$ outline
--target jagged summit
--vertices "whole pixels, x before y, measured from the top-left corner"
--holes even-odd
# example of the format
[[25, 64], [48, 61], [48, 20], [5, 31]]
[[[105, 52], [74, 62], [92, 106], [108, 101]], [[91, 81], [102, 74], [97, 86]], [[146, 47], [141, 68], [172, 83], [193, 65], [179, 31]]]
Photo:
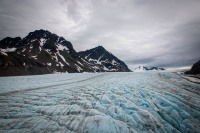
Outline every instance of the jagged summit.
[[[26, 36], [41, 36], [42, 35], [53, 34], [47, 30], [39, 29], [41, 30], [36, 30], [32, 32], [31, 32]], [[54, 35], [55, 35], [55, 34], [54, 33]]]
[[102, 46], [100, 45], [94, 48], [91, 49], [96, 49], [108, 51]]
[[[66, 47], [65, 50], [67, 50], [71, 55], [76, 57], [77, 56], [76, 52], [73, 47], [73, 46], [70, 42], [66, 40], [62, 37], [57, 36], [57, 35], [46, 30], [40, 29], [41, 30], [36, 30], [32, 32], [31, 32], [24, 38], [22, 40], [19, 45], [21, 46], [19, 47], [23, 47], [25, 45], [23, 44], [28, 45], [39, 46], [43, 48], [44, 49], [48, 49], [54, 52], [55, 52], [63, 46]], [[62, 48], [63, 49], [64, 51], [64, 48]]]
[[[84, 52], [88, 51], [101, 52], [108, 52], [103, 46], [99, 45], [100, 46], [97, 46], [93, 48], [87, 50]], [[82, 52], [82, 51], [81, 50], [81, 52]]]
[[116, 71], [129, 72], [131, 71], [124, 62], [120, 60], [111, 53], [106, 50], [103, 46], [97, 46], [97, 47], [84, 51], [82, 51], [78, 53], [80, 57], [84, 59], [94, 66], [96, 66], [92, 68], [94, 68], [97, 72], [112, 71]]
[[24, 38], [27, 39], [32, 39], [30, 40], [44, 38], [49, 39], [49, 38], [53, 40], [58, 42], [59, 41], [58, 38], [62, 40], [63, 40], [67, 41], [62, 37], [60, 37], [55, 34], [50, 32], [47, 30], [39, 29], [41, 30], [36, 30], [32, 32], [31, 32]]

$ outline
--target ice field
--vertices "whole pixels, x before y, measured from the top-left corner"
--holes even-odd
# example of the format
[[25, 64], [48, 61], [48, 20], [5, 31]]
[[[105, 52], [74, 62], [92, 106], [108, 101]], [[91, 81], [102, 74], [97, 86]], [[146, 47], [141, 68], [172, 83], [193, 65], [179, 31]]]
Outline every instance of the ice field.
[[100, 73], [66, 74], [55, 74], [31, 76], [5, 77], [0, 77], [0, 133], [9, 132], [9, 133], [26, 132], [56, 132], [60, 133], [64, 132], [71, 133], [99, 133], [103, 132], [108, 133], [126, 133], [145, 132], [149, 133], [154, 132], [168, 133], [191, 132], [200, 132], [200, 84], [193, 83], [182, 78], [178, 74], [166, 72], [158, 73], [144, 73], [146, 72], [137, 73], [131, 72], [133, 73]]

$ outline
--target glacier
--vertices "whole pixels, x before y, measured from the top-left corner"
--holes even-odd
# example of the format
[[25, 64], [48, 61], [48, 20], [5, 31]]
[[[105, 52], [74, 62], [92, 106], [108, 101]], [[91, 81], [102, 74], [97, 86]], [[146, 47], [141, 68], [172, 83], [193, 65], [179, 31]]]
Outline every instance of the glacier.
[[68, 73], [27, 76], [4, 77], [0, 77], [0, 132], [16, 133], [19, 132], [53, 132], [60, 133], [64, 132], [71, 133], [99, 133], [103, 132], [110, 133], [130, 133], [141, 132], [148, 133], [159, 132], [163, 133], [200, 132], [200, 85], [189, 81], [179, 75], [180, 74], [169, 72], [160, 72], [122, 73], [76, 73], [72, 74]]

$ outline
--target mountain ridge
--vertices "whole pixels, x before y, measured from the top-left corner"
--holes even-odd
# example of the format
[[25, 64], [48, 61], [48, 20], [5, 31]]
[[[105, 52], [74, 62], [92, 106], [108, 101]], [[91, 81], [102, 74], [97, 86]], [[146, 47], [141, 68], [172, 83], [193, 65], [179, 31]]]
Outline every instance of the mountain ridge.
[[95, 70], [98, 72], [111, 72], [115, 71], [120, 72], [131, 72], [131, 71], [126, 64], [115, 56], [110, 52], [109, 52], [102, 46], [97, 46], [97, 47], [84, 51], [82, 51], [78, 52], [79, 56], [84, 59], [88, 62], [93, 66], [95, 66]]
[[57, 36], [57, 35], [46, 30], [40, 29], [29, 33], [26, 37], [22, 38], [18, 37], [13, 38], [9, 37], [4, 38], [0, 42], [0, 68], [1, 70], [0, 75], [3, 76], [29, 75], [36, 74], [45, 74], [57, 72], [79, 73], [82, 72], [106, 72], [104, 71], [96, 71], [97, 66], [86, 60], [80, 57], [79, 52], [76, 52], [71, 43], [62, 37]]
[[166, 70], [164, 68], [156, 67], [147, 67], [143, 66], [139, 66], [137, 67], [132, 71], [137, 72], [151, 71], [161, 71]]

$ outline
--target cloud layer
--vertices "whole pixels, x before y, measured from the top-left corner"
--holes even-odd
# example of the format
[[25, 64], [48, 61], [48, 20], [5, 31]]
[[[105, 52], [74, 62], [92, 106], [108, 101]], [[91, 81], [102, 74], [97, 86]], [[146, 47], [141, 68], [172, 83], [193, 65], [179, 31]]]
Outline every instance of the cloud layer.
[[99, 45], [103, 46], [128, 64], [130, 68], [140, 65], [153, 66], [169, 67], [190, 65], [200, 59], [200, 18], [199, 14], [200, 10], [200, 0], [169, 0], [165, 1], [157, 0], [90, 0], [33, 0], [29, 1], [25, 0], [0, 0], [0, 39], [9, 36], [13, 37], [18, 36], [24, 37], [28, 33], [37, 29], [45, 29], [62, 36], [73, 43], [73, 45], [77, 51], [88, 49]]

